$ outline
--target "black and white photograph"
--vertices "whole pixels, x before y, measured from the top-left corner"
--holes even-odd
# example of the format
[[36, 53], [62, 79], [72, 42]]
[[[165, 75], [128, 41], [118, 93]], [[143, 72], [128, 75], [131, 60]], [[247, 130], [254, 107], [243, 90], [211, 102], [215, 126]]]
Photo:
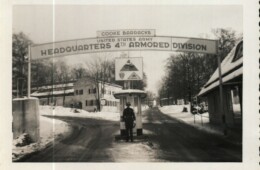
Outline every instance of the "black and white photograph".
[[30, 162], [242, 162], [242, 144], [243, 58], [243, 13], [242, 6], [236, 5], [228, 6], [155, 6], [57, 5], [15, 5], [13, 9], [12, 66], [13, 149], [13, 161]]
[[[247, 117], [252, 116], [252, 110], [247, 109], [251, 99], [245, 97], [245, 87], [248, 89], [245, 79], [246, 72], [249, 68], [245, 61], [244, 44], [250, 45], [245, 30], [245, 23], [248, 18], [244, 17], [247, 12], [243, 3], [220, 3], [216, 5], [208, 3], [194, 4], [165, 4], [89, 3], [15, 3], [11, 5], [10, 55], [10, 101], [7, 102], [10, 108], [11, 124], [8, 130], [12, 137], [10, 161], [14, 164], [33, 163], [34, 167], [40, 163], [72, 163], [79, 163], [87, 167], [88, 163], [220, 163], [239, 165], [249, 159], [246, 154], [250, 139], [245, 139], [250, 130], [245, 131]], [[254, 129], [255, 133], [259, 138], [259, 129]], [[260, 56], [245, 56], [253, 58]], [[249, 89], [248, 94], [252, 94]], [[255, 118], [259, 121], [259, 116]]]

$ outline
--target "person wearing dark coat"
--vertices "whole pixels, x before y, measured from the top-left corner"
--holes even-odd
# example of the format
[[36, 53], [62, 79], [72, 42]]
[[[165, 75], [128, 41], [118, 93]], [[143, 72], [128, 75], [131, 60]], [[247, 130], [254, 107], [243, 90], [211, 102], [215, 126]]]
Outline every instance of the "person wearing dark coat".
[[131, 107], [130, 109], [130, 104], [131, 106], [130, 102], [127, 102], [126, 105], [128, 107], [124, 109], [123, 114], [123, 119], [125, 123], [126, 133], [126, 139], [127, 143], [129, 140], [129, 136], [131, 140], [132, 143], [133, 141], [133, 135], [134, 121], [136, 120], [135, 116], [134, 111]]

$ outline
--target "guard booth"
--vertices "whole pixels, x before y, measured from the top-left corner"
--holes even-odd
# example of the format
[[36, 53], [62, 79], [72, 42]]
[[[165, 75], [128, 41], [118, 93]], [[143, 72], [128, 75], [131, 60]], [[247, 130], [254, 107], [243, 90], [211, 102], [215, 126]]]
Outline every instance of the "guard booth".
[[141, 103], [141, 99], [146, 97], [146, 92], [141, 90], [135, 89], [126, 89], [124, 90], [119, 91], [115, 93], [114, 92], [114, 97], [118, 99], [120, 99], [120, 134], [121, 136], [125, 136], [126, 135], [125, 124], [123, 120], [123, 111], [126, 107], [126, 103], [130, 101], [131, 105], [130, 107], [134, 110], [136, 118], [136, 124], [133, 130], [133, 134], [138, 136], [143, 135], [142, 124], [142, 112]]
[[126, 107], [126, 103], [128, 102], [132, 103], [130, 107], [134, 110], [136, 118], [136, 124], [133, 130], [133, 134], [139, 136], [143, 134], [142, 125], [142, 118], [141, 99], [146, 97], [146, 92], [142, 90], [136, 89], [133, 88], [133, 85], [134, 81], [141, 81], [143, 78], [143, 62], [142, 57], [119, 57], [121, 58], [116, 58], [115, 63], [115, 77], [116, 81], [123, 81], [124, 83], [124, 89], [116, 92], [114, 93], [114, 97], [118, 99], [120, 99], [120, 133], [121, 137], [126, 135], [125, 124], [123, 120], [123, 111]]

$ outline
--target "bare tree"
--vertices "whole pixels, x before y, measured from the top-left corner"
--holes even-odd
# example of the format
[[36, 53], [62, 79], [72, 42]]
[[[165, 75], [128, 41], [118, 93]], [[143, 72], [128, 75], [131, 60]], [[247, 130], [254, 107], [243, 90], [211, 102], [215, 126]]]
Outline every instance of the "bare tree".
[[230, 29], [216, 28], [218, 29], [213, 29], [212, 31], [217, 39], [220, 41], [218, 41], [219, 49], [219, 54], [221, 58], [222, 61], [231, 50], [235, 45], [237, 41], [237, 39], [236, 32], [234, 30]]
[[17, 96], [23, 96], [24, 92], [24, 87], [27, 80], [27, 74], [28, 50], [28, 46], [33, 43], [29, 38], [28, 36], [21, 32], [20, 33], [12, 35], [12, 73], [13, 87], [17, 86]]
[[[201, 87], [206, 83], [217, 67], [217, 57], [213, 55], [208, 54], [186, 53], [175, 53], [168, 58], [166, 68], [166, 74], [159, 90], [160, 98], [166, 98], [173, 97], [176, 101], [176, 99], [181, 98], [187, 101], [191, 101], [192, 97], [196, 96], [199, 92]], [[219, 49], [220, 55], [222, 59], [227, 56], [227, 55], [235, 45], [237, 41], [236, 35], [234, 31], [227, 29], [215, 29], [213, 31], [217, 39], [219, 39]]]
[[97, 54], [93, 56], [93, 60], [87, 62], [86, 65], [86, 73], [89, 78], [91, 78], [94, 83], [97, 90], [96, 91], [96, 96], [95, 94], [97, 106], [97, 110], [100, 111], [100, 98], [104, 97], [105, 91], [105, 83], [110, 82], [113, 72], [112, 67], [113, 69], [114, 62], [115, 61], [107, 59], [107, 53], [105, 53], [104, 56], [98, 56]]
[[52, 80], [52, 62], [49, 60], [37, 60], [33, 62], [32, 63], [32, 67], [31, 65], [32, 73], [31, 71], [32, 77], [32, 86], [37, 88], [41, 86], [46, 84], [50, 84]]
[[58, 81], [60, 85], [61, 83], [61, 88], [63, 91], [63, 106], [65, 106], [65, 99], [67, 94], [66, 93], [68, 84], [71, 79], [70, 73], [71, 71], [70, 72], [70, 67], [67, 65], [65, 61], [59, 60], [57, 62], [57, 77], [56, 81]]
[[83, 66], [84, 65], [81, 64], [77, 65], [73, 68], [72, 68], [71, 72], [72, 70], [72, 77], [77, 80], [82, 78], [86, 76], [87, 75], [86, 70]]

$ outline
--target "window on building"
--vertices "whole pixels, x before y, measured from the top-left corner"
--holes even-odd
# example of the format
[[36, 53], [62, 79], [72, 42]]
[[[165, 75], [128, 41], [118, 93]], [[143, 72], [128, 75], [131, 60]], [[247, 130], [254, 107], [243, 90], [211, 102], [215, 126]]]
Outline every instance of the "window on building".
[[78, 95], [78, 90], [76, 90], [75, 93], [75, 95]]
[[96, 94], [96, 88], [93, 89], [93, 94]]
[[90, 100], [90, 106], [93, 106], [94, 103], [93, 100]]
[[237, 60], [243, 56], [243, 41], [242, 41], [237, 45], [234, 57], [232, 61], [233, 62], [237, 61]]
[[88, 106], [88, 100], [85, 101], [85, 106]]
[[83, 95], [83, 89], [82, 89], [80, 90], [79, 91], [79, 95]]

